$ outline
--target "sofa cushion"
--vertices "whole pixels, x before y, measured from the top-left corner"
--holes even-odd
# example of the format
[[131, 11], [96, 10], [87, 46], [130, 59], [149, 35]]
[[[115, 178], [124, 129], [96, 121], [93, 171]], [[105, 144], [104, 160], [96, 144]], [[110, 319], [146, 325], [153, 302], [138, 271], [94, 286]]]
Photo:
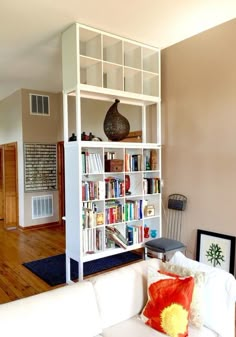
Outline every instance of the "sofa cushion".
[[194, 278], [194, 285], [193, 296], [190, 308], [190, 313], [189, 320], [192, 325], [198, 327], [196, 328], [200, 328], [203, 324], [203, 295], [205, 280], [205, 273], [203, 272], [198, 271], [194, 272], [192, 269], [184, 267], [169, 262], [165, 262], [161, 264], [161, 270], [162, 270], [176, 274], [182, 276], [193, 276]]
[[[104, 329], [102, 336], [105, 337], [167, 337], [167, 335], [155, 330], [148, 326], [137, 316], [121, 322], [108, 328]], [[198, 329], [195, 327], [189, 326], [189, 337], [217, 337], [218, 335], [212, 331], [205, 327]]]
[[146, 324], [157, 330], [167, 334], [172, 337], [182, 336], [183, 337], [188, 335], [188, 322], [189, 310], [191, 302], [194, 285], [194, 280], [192, 276], [184, 278], [178, 277], [173, 277], [160, 273], [154, 268], [150, 266], [148, 270], [148, 301], [142, 312], [141, 317]]
[[[129, 266], [123, 267], [88, 279], [93, 284], [100, 314], [103, 328], [105, 328], [118, 323], [131, 317], [141, 312], [142, 309], [147, 298], [145, 280], [142, 273], [136, 271], [131, 265]], [[136, 263], [141, 265], [141, 271], [145, 266], [145, 261]]]
[[204, 317], [204, 325], [215, 331], [222, 337], [235, 337], [234, 330], [235, 321], [234, 321], [236, 293], [236, 281], [232, 274], [230, 274], [223, 270], [216, 268], [210, 266], [188, 258], [178, 251], [171, 259], [170, 262], [185, 267], [192, 269], [195, 272], [200, 271], [205, 273], [205, 283], [203, 299]]
[[68, 335], [68, 331], [72, 331], [74, 336], [93, 337], [98, 335], [102, 332], [100, 319], [97, 306], [96, 299], [93, 288], [90, 282], [84, 281], [72, 285], [68, 285], [39, 294], [4, 304], [0, 306], [0, 317], [1, 335], [11, 337], [16, 336], [33, 337], [51, 336], [64, 337]]
[[153, 329], [150, 327], [144, 324], [140, 317], [136, 316], [134, 317], [133, 317], [128, 320], [123, 321], [117, 324], [107, 328], [103, 330], [103, 337], [167, 337], [166, 335]]

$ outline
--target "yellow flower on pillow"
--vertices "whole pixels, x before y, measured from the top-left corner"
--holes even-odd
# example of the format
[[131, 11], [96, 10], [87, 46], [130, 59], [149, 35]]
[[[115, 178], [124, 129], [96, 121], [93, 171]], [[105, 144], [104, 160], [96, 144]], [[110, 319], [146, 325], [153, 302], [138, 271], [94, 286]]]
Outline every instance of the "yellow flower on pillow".
[[161, 326], [164, 331], [169, 335], [173, 337], [178, 337], [180, 333], [184, 334], [186, 330], [186, 326], [188, 325], [188, 310], [184, 309], [182, 305], [176, 303], [172, 303], [172, 304], [164, 308], [161, 313]]

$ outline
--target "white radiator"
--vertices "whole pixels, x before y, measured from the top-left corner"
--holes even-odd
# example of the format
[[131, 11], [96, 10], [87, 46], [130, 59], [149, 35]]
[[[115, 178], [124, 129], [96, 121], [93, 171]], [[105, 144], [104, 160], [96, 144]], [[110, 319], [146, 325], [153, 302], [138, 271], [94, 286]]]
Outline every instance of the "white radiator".
[[46, 195], [42, 196], [36, 196], [32, 197], [32, 219], [36, 219], [41, 218], [53, 216], [53, 195]]

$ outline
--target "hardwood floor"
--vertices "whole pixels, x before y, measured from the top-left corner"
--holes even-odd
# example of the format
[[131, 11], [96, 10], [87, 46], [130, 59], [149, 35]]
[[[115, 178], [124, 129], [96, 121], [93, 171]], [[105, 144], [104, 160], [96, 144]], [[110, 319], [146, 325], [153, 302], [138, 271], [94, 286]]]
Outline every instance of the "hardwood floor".
[[[53, 288], [46, 283], [23, 266], [22, 263], [55, 255], [60, 254], [65, 252], [65, 233], [62, 227], [58, 226], [47, 228], [32, 230], [5, 230], [0, 220], [0, 304], [1, 304], [43, 292]], [[141, 255], [143, 254], [143, 249], [135, 251]]]
[[62, 253], [65, 251], [65, 235], [64, 231], [60, 226], [56, 227], [25, 231], [17, 230], [5, 231], [0, 220], [0, 304], [46, 291], [52, 288], [24, 267], [22, 263]]

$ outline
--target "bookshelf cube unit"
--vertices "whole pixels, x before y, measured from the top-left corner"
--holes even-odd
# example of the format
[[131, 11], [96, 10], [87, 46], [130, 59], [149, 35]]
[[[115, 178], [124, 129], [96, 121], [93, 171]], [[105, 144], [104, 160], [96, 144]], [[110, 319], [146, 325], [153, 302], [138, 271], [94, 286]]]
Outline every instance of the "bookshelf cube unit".
[[158, 94], [159, 90], [159, 79], [158, 75], [151, 73], [143, 72], [143, 93], [146, 95], [155, 96]]
[[114, 173], [110, 173], [105, 175], [105, 199], [109, 199], [123, 197], [125, 196], [125, 184], [124, 175], [123, 173], [119, 175], [119, 174], [114, 175]]
[[143, 154], [143, 169], [145, 172], [145, 176], [148, 177], [151, 171], [152, 174], [152, 171], [159, 172], [160, 172], [161, 167], [160, 165], [161, 161], [160, 154], [161, 154], [160, 149], [144, 149]]
[[[160, 89], [160, 50], [156, 48], [90, 27], [76, 23], [62, 33], [63, 100], [65, 162], [66, 218], [66, 280], [70, 284], [70, 259], [77, 261], [79, 266], [79, 279], [83, 280], [83, 266], [84, 262], [136, 249], [143, 248], [146, 240], [150, 239], [151, 235], [157, 237], [161, 236], [161, 191], [160, 187], [161, 177], [161, 112]], [[120, 100], [120, 113], [128, 116], [131, 132], [138, 130], [134, 126], [139, 125], [142, 130], [142, 143], [125, 142], [95, 141], [81, 140], [80, 134], [87, 129], [98, 136], [99, 126], [101, 113], [105, 113], [103, 109], [110, 106], [116, 98]], [[90, 115], [90, 106], [96, 110], [90, 125], [84, 116]], [[72, 131], [77, 135], [77, 141], [71, 142], [67, 141]], [[75, 95], [75, 99], [69, 96]], [[149, 233], [147, 239], [147, 228]]]
[[157, 50], [155, 49], [149, 48], [145, 48], [144, 46], [143, 51], [143, 65], [142, 69], [145, 71], [151, 72], [152, 73], [159, 74], [159, 66], [160, 68], [159, 61], [159, 54]]
[[127, 236], [128, 242], [128, 246], [139, 245], [143, 242], [143, 227], [142, 223], [138, 222], [130, 224], [128, 223], [127, 222], [126, 229]]
[[140, 197], [143, 193], [142, 186], [142, 174], [136, 173], [132, 173], [130, 172], [125, 175], [128, 175], [130, 179], [130, 187], [129, 192], [130, 190], [131, 195], [140, 195]]
[[124, 90], [128, 92], [131, 92], [141, 94], [142, 92], [142, 72], [139, 70], [134, 69], [130, 68], [125, 68], [124, 73]]
[[123, 90], [123, 68], [119, 65], [107, 63], [103, 63], [103, 88], [113, 89], [118, 90]]
[[86, 254], [94, 254], [99, 252], [100, 251], [104, 251], [105, 239], [104, 228], [87, 228], [83, 230], [83, 239], [82, 243], [83, 247], [83, 253]]
[[116, 64], [122, 65], [123, 64], [122, 49], [122, 42], [120, 39], [105, 35], [103, 35], [103, 60], [111, 63]]
[[[148, 235], [144, 236], [143, 241], [144, 239], [144, 242], [148, 241], [151, 239], [161, 237], [161, 218], [155, 217], [157, 218], [151, 217], [146, 217], [144, 220], [144, 231], [145, 233], [145, 229], [148, 228]], [[156, 236], [151, 236], [151, 230], [155, 230]]]
[[102, 56], [101, 49], [101, 34], [94, 30], [90, 29], [86, 29], [81, 27], [80, 29], [79, 27], [79, 39], [80, 55], [83, 55], [92, 58], [101, 60], [101, 54]]
[[141, 197], [129, 197], [131, 198], [126, 197], [124, 208], [124, 216], [123, 214], [124, 221], [129, 222], [131, 222], [141, 220], [143, 219], [143, 198]]
[[125, 152], [125, 172], [133, 172], [142, 171], [143, 169], [143, 151], [139, 149], [140, 150], [136, 149], [128, 148]]
[[124, 148], [117, 146], [115, 147], [105, 147], [104, 150], [104, 160], [109, 160], [118, 159], [123, 161], [124, 153]]
[[103, 153], [100, 149], [96, 148], [91, 148], [83, 147], [81, 153], [82, 169], [82, 173], [87, 174], [100, 174], [104, 172], [104, 168]]
[[[74, 56], [72, 58], [73, 62], [77, 58], [77, 62], [80, 67], [80, 79], [79, 83], [107, 89], [118, 90], [137, 94], [148, 95], [155, 97], [160, 97], [158, 84], [160, 69], [160, 53], [159, 49], [142, 44], [111, 34], [106, 33], [84, 25], [76, 24], [76, 31], [75, 35], [67, 37], [67, 48], [70, 43], [69, 38], [73, 43], [73, 36], [75, 39], [75, 45], [78, 38], [79, 44], [78, 48], [64, 50], [65, 55], [64, 60], [68, 59], [71, 51]], [[72, 80], [76, 86], [74, 74]], [[79, 56], [74, 54], [79, 50]], [[148, 76], [147, 73], [153, 74]], [[151, 90], [154, 85], [155, 89]], [[154, 79], [154, 74], [157, 77]]]
[[95, 86], [101, 86], [102, 84], [102, 64], [101, 62], [94, 59], [86, 58], [82, 56], [80, 58], [80, 83]]
[[126, 42], [125, 40], [124, 45], [124, 65], [127, 67], [133, 68], [141, 70], [142, 68], [142, 48], [132, 43]]

